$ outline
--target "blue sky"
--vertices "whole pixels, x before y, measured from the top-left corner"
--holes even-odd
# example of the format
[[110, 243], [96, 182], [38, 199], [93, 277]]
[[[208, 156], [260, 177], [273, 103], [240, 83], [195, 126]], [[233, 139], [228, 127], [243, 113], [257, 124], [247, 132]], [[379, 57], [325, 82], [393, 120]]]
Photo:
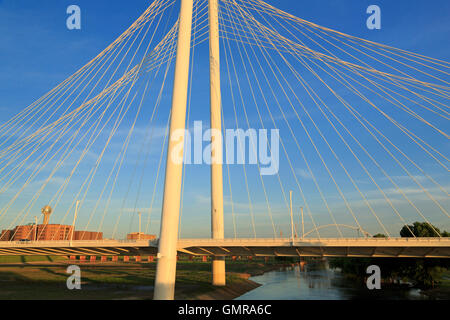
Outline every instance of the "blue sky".
[[[71, 75], [105, 48], [138, 18], [151, 2], [142, 0], [125, 1], [87, 0], [68, 1], [56, 0], [27, 1], [23, 0], [0, 0], [0, 122], [4, 122]], [[450, 59], [450, 26], [449, 22], [450, 5], [448, 1], [370, 1], [348, 0], [293, 1], [283, 0], [269, 3], [298, 17], [341, 32], [446, 61]], [[271, 231], [264, 195], [255, 166], [248, 169], [252, 207], [249, 209], [242, 168], [235, 166], [232, 170], [233, 199], [238, 225], [238, 235], [252, 237], [250, 211], [254, 212], [259, 236], [271, 236]], [[209, 235], [209, 170], [207, 166], [187, 168], [186, 177], [185, 205], [182, 222], [182, 235], [188, 237]], [[364, 173], [333, 132], [331, 127], [318, 122], [324, 133], [335, 147], [338, 154], [389, 229], [394, 236], [402, 225], [377, 192]], [[360, 136], [361, 142], [377, 155], [379, 161], [399, 183], [432, 222], [445, 229], [450, 228], [448, 220], [417, 186], [410, 181], [403, 171], [393, 165], [393, 161], [355, 125], [352, 129]], [[339, 223], [353, 224], [351, 216], [296, 119], [293, 110], [289, 111], [286, 99], [280, 98], [290, 122], [296, 129], [296, 134]], [[300, 154], [295, 151], [297, 147], [280, 114], [275, 111], [275, 115], [298, 177], [311, 204], [312, 213], [319, 224], [332, 223]], [[192, 109], [190, 126], [194, 120], [201, 120], [208, 126], [208, 104], [209, 100], [207, 62], [207, 42], [196, 48], [195, 82], [192, 93]], [[373, 233], [382, 231], [344, 173], [333, 159], [333, 155], [315, 133], [314, 139], [349, 200], [364, 227]], [[429, 174], [445, 188], [449, 185], [448, 174], [435, 164], [419, 149], [410, 144], [394, 129], [374, 117], [374, 124], [399, 145]], [[124, 183], [116, 190], [110, 222], [106, 223], [104, 231], [109, 235], [119, 214], [117, 208], [123, 206], [121, 199], [126, 192], [128, 181], [133, 175], [133, 164], [139, 149], [139, 144], [146, 135], [146, 120], [140, 118], [136, 131], [136, 144], [132, 145], [121, 176]], [[289, 231], [289, 218], [276, 176], [264, 178], [277, 227], [277, 233]], [[422, 130], [421, 126], [393, 108], [387, 108], [388, 112], [442, 152], [448, 156], [448, 143], [445, 138], [435, 136], [434, 131]], [[137, 202], [137, 208], [148, 209], [159, 156], [159, 148], [150, 152], [149, 166]], [[410, 222], [421, 220], [412, 207], [401, 201], [373, 164], [360, 153], [382, 188], [391, 192], [400, 212]], [[231, 106], [230, 87], [237, 95], [236, 78], [229, 86], [225, 72], [225, 58], [222, 59], [223, 100], [226, 126], [235, 127]], [[287, 159], [280, 155], [280, 176], [287, 190], [293, 189], [297, 220], [299, 206], [305, 206], [292, 176]], [[155, 124], [156, 131], [155, 146], [161, 147], [171, 90], [166, 89], [162, 102], [163, 108]], [[71, 31], [66, 28], [66, 8], [73, 3], [81, 7], [82, 13], [82, 29]], [[366, 26], [366, 8], [372, 4], [380, 5], [382, 15], [382, 30], [368, 30]], [[409, 163], [408, 168], [448, 211], [449, 199]], [[158, 233], [162, 184], [160, 178], [151, 220], [155, 222], [149, 230], [153, 233]], [[228, 182], [224, 182], [226, 235], [233, 236]], [[352, 126], [352, 117], [342, 111], [327, 90], [318, 87], [318, 93]], [[122, 235], [136, 228], [136, 219], [132, 220], [128, 211], [119, 228]], [[360, 101], [336, 83], [331, 82], [337, 91], [350, 102], [365, 110]], [[94, 192], [93, 199], [84, 206], [85, 214], [80, 217], [80, 228], [87, 224], [95, 198]], [[135, 178], [125, 206], [132, 208], [135, 200], [139, 182]], [[307, 97], [299, 94], [312, 116], [321, 119], [318, 111]], [[258, 128], [258, 115], [255, 108], [248, 108], [251, 126]], [[242, 67], [237, 69], [244, 92], [249, 93], [250, 85], [245, 84]], [[444, 129], [448, 129], [448, 123], [423, 113]], [[103, 161], [112, 164], [114, 151], [122, 144], [117, 140], [117, 146], [113, 144], [110, 157]], [[239, 127], [247, 128], [242, 108], [239, 112]], [[318, 81], [305, 71], [305, 79], [314, 86]], [[93, 190], [98, 193], [103, 186], [99, 178], [93, 185]], [[271, 123], [267, 113], [263, 113], [265, 125], [271, 129]], [[237, 47], [230, 47], [234, 59], [239, 60]], [[76, 192], [75, 187], [67, 192], [66, 206], [71, 200], [71, 192]], [[313, 132], [313, 124], [305, 120], [306, 127]], [[298, 83], [293, 89], [303, 92]], [[62, 171], [58, 177], [62, 179], [67, 172]], [[308, 218], [307, 225], [312, 229], [312, 223]], [[94, 160], [98, 150], [92, 150]], [[98, 175], [103, 178], [106, 173], [102, 171]], [[10, 211], [10, 218], [18, 211]], [[224, 168], [224, 181], [228, 177]], [[55, 213], [56, 219], [64, 217]], [[171, 80], [172, 68], [167, 79]], [[6, 198], [0, 198], [2, 206]]]
[[[151, 1], [133, 0], [132, 4], [124, 1], [89, 0], [69, 1], [42, 0], [38, 2], [23, 0], [0, 0], [1, 16], [0, 25], [2, 38], [0, 56], [2, 63], [2, 71], [0, 75], [2, 103], [8, 115], [12, 115], [47, 90], [52, 88], [88, 61], [116, 38], [146, 9]], [[450, 4], [446, 1], [388, 1], [330, 0], [311, 1], [306, 3], [282, 0], [272, 4], [283, 10], [313, 22], [354, 35], [407, 50], [418, 51], [425, 55], [446, 60], [449, 54], [448, 38], [450, 27], [447, 21]], [[366, 15], [365, 10], [369, 4], [380, 4], [382, 11], [382, 30], [370, 31], [365, 26]], [[82, 31], [69, 31], [66, 27], [66, 8], [72, 4], [78, 4], [82, 9]]]

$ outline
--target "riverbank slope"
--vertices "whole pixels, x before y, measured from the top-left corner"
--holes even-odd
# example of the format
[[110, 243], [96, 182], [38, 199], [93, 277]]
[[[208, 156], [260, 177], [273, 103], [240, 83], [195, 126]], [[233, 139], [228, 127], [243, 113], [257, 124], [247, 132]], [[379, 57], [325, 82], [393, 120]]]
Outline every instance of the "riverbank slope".
[[[69, 265], [78, 263], [71, 261], [58, 261], [53, 262], [47, 261], [37, 261], [18, 263], [0, 263], [0, 299], [51, 300], [80, 299], [84, 300], [97, 299], [103, 300], [118, 299], [152, 299], [154, 278], [157, 264], [153, 262], [138, 263], [134, 262], [104, 263], [80, 263], [82, 286], [81, 290], [68, 290], [66, 284], [68, 278], [67, 269]], [[275, 261], [267, 262], [247, 260], [243, 261], [227, 261], [227, 287], [215, 287], [211, 285], [211, 266], [210, 262], [190, 261], [179, 261], [177, 270], [176, 299], [185, 300], [208, 300], [213, 299], [230, 300], [258, 287], [260, 285], [248, 279], [249, 277], [279, 268], [280, 264]]]

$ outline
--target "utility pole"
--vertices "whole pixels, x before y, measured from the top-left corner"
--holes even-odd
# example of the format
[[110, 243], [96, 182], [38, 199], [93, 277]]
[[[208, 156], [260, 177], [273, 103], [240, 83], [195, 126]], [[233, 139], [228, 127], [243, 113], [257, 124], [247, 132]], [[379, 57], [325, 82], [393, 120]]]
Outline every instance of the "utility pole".
[[[221, 107], [220, 61], [219, 31], [218, 14], [218, 0], [209, 0], [209, 30], [210, 70], [210, 110], [211, 132], [211, 230], [213, 239], [224, 239], [223, 199], [223, 173], [222, 169], [223, 153]], [[224, 257], [214, 257], [212, 263], [213, 285], [218, 286], [226, 286], [225, 261]]]
[[176, 263], [180, 206], [183, 165], [183, 159], [175, 159], [179, 155], [174, 153], [180, 147], [182, 157], [184, 154], [184, 137], [186, 116], [187, 96], [189, 73], [190, 51], [192, 23], [193, 4], [193, 0], [181, 0], [181, 6], [180, 10], [175, 71], [172, 100], [171, 115], [164, 190], [161, 223], [159, 245], [157, 258], [158, 260], [155, 281], [154, 300], [173, 300], [174, 296], [176, 272]]

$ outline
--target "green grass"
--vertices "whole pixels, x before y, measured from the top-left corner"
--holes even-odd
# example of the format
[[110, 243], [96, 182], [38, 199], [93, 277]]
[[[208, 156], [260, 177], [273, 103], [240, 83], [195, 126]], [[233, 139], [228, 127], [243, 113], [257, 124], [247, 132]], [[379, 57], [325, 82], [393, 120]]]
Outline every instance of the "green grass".
[[440, 282], [439, 286], [443, 288], [450, 288], [450, 270], [447, 270], [442, 276], [442, 278]]
[[56, 256], [0, 256], [0, 264], [3, 263], [22, 263], [43, 262], [54, 262], [66, 260], [68, 259], [66, 257]]
[[[59, 263], [35, 264], [17, 266], [4, 264], [0, 266], [0, 300], [9, 299], [123, 299], [131, 298], [144, 299], [151, 299], [153, 295], [152, 289], [155, 277], [156, 263], [109, 263], [105, 265], [100, 263], [92, 264], [88, 262], [77, 264], [81, 267], [82, 285], [82, 290], [69, 291], [66, 286], [68, 275], [65, 268], [72, 263], [68, 261], [64, 264]], [[176, 290], [177, 298], [193, 299], [197, 295], [207, 293], [217, 289], [211, 285], [212, 276], [211, 271], [211, 262], [202, 262], [197, 259], [193, 261], [180, 260], [177, 265], [177, 275]], [[278, 263], [274, 261], [266, 264], [262, 261], [227, 261], [227, 284], [236, 285], [247, 282], [238, 274], [243, 273], [253, 274], [272, 269]]]

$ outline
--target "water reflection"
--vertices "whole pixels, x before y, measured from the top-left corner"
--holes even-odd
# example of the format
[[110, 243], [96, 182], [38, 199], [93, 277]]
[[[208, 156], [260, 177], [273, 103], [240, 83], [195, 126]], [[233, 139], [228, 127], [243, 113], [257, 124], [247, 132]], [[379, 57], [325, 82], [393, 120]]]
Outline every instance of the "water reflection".
[[427, 299], [427, 296], [420, 294], [419, 290], [407, 288], [387, 288], [386, 286], [380, 290], [368, 290], [365, 286], [365, 284], [355, 280], [350, 280], [344, 277], [337, 271], [327, 268], [327, 266], [306, 266], [305, 270], [301, 271], [300, 266], [296, 265], [292, 267], [288, 267], [259, 276], [252, 277], [250, 279], [263, 285], [237, 298], [237, 300], [278, 300], [342, 300], [365, 299], [413, 300], [420, 299]]

